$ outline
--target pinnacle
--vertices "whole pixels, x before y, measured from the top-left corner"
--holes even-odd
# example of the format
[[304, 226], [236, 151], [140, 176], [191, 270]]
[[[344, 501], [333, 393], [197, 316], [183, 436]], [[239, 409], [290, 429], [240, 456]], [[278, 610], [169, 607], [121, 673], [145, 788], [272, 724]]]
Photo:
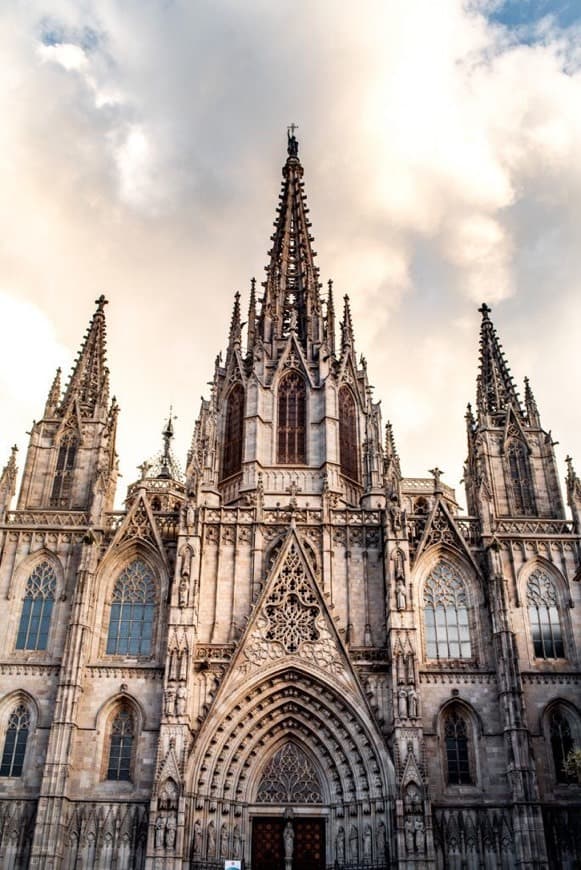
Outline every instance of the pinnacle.
[[[106, 328], [104, 310], [107, 301], [102, 294], [96, 301], [97, 308], [91, 320], [75, 362], [63, 399], [58, 410], [62, 414], [77, 399], [82, 416], [90, 417], [94, 416], [99, 405], [105, 407], [108, 401], [109, 373], [106, 364]], [[51, 393], [51, 398], [60, 388], [60, 376], [58, 372]]]
[[500, 342], [492, 321], [489, 316], [491, 309], [484, 302], [479, 310], [482, 315], [480, 338], [480, 369], [477, 381], [477, 406], [479, 414], [486, 413], [504, 413], [511, 405], [516, 413], [523, 414], [516, 388]]

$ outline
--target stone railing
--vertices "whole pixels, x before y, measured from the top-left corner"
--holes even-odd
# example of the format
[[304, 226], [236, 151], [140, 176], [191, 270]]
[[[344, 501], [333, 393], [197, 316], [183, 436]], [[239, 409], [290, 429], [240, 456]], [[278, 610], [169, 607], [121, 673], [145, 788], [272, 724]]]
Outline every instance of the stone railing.
[[8, 511], [6, 517], [6, 524], [15, 527], [37, 527], [54, 529], [55, 528], [81, 528], [89, 526], [89, 516], [86, 512], [82, 511], [42, 510], [26, 510], [22, 511]]
[[564, 520], [542, 519], [530, 517], [528, 518], [513, 518], [498, 520], [494, 529], [494, 534], [500, 535], [517, 536], [557, 536], [570, 535], [574, 534], [573, 522]]

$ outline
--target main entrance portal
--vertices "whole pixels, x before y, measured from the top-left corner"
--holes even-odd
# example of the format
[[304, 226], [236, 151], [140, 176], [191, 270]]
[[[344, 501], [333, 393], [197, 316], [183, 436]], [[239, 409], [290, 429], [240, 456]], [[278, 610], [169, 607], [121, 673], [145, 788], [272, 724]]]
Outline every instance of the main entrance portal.
[[[280, 817], [259, 817], [252, 820], [252, 870], [285, 870], [285, 844], [284, 839], [285, 819]], [[325, 870], [325, 837], [324, 820], [316, 818], [300, 818], [294, 817], [292, 823], [294, 837], [292, 845], [292, 870]]]

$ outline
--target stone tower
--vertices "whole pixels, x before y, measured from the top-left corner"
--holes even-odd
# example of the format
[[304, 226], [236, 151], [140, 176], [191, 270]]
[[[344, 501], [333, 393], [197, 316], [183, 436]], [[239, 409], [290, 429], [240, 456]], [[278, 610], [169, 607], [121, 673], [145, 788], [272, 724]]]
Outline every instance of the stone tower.
[[226, 860], [243, 862], [247, 870], [342, 870], [402, 868], [574, 868], [581, 860], [581, 846], [574, 820], [581, 807], [581, 787], [566, 760], [581, 743], [578, 658], [581, 484], [568, 458], [567, 495], [574, 521], [565, 517], [551, 435], [544, 431], [529, 383], [520, 401], [487, 306], [483, 306], [475, 412], [467, 410], [466, 516], [436, 465], [428, 478], [404, 478], [391, 425], [383, 429], [363, 358], [358, 357], [348, 297], [337, 325], [332, 281], [322, 286], [315, 258], [298, 144], [291, 128], [265, 282], [251, 281], [246, 324], [242, 323], [240, 294], [235, 295], [225, 354], [216, 359], [209, 397], [202, 402], [183, 476], [172, 452], [173, 424], [170, 411], [159, 454], [140, 467], [141, 475], [128, 489], [124, 510], [114, 511], [116, 402], [110, 400], [105, 355], [105, 300], [101, 297], [63, 396], [58, 373], [41, 421], [33, 424], [16, 511], [9, 510], [16, 479], [15, 450], [0, 477], [0, 593], [4, 598], [0, 637], [0, 863], [3, 867], [219, 870]]

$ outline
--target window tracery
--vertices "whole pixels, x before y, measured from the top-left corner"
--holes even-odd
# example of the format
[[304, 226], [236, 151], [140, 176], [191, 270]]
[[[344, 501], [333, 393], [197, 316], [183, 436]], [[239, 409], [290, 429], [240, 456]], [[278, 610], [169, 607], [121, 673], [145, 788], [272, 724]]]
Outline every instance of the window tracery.
[[22, 773], [27, 743], [31, 722], [30, 712], [24, 704], [20, 704], [11, 713], [8, 721], [2, 758], [0, 765], [0, 777], [20, 777]]
[[346, 385], [339, 390], [339, 440], [341, 473], [354, 481], [359, 483], [358, 439], [357, 434], [357, 414], [356, 403], [352, 392]]
[[557, 593], [554, 583], [546, 572], [537, 568], [529, 577], [527, 585], [527, 600], [529, 611], [529, 619], [535, 657], [544, 659], [555, 658], [564, 658], [564, 648], [561, 624], [559, 614]]
[[568, 717], [562, 707], [558, 706], [551, 711], [549, 718], [549, 724], [551, 748], [555, 770], [556, 780], [561, 783], [571, 782], [573, 778], [568, 773], [565, 768], [565, 762], [569, 754], [575, 747], [571, 725]]
[[472, 654], [470, 637], [468, 599], [464, 581], [455, 568], [447, 562], [440, 562], [431, 571], [425, 583], [423, 594], [425, 633], [426, 637], [426, 654], [429, 659], [444, 659], [470, 658]]
[[447, 781], [448, 785], [466, 785], [473, 784], [474, 778], [470, 768], [469, 747], [470, 726], [464, 713], [458, 706], [453, 706], [444, 712], [444, 731], [446, 755], [446, 761]]
[[516, 516], [521, 515], [531, 515], [535, 513], [535, 508], [527, 446], [521, 439], [511, 438], [508, 444], [506, 452], [512, 513]]
[[296, 653], [304, 641], [316, 642], [321, 635], [315, 622], [320, 611], [316, 597], [308, 580], [302, 560], [293, 543], [290, 548], [278, 577], [265, 603], [265, 614], [268, 620], [265, 636], [267, 640], [279, 642], [288, 654]]
[[240, 471], [242, 466], [243, 444], [244, 398], [244, 388], [238, 384], [230, 391], [227, 402], [226, 418], [223, 453], [222, 476], [226, 478]]
[[69, 432], [61, 438], [58, 454], [50, 501], [51, 507], [68, 507], [70, 502], [74, 469], [75, 465], [78, 446], [78, 439], [75, 433]]
[[304, 378], [297, 371], [291, 371], [281, 380], [278, 391], [278, 422], [277, 445], [277, 461], [281, 464], [304, 464], [306, 460], [306, 388]]
[[295, 743], [287, 743], [276, 753], [267, 765], [259, 786], [257, 796], [257, 802], [264, 803], [319, 804], [323, 802], [320, 780], [312, 763], [302, 750]]
[[121, 572], [115, 584], [112, 597], [106, 653], [110, 655], [147, 655], [151, 654], [156, 603], [156, 579], [148, 564], [137, 558]]
[[110, 780], [123, 781], [131, 781], [131, 768], [133, 748], [133, 742], [135, 734], [135, 722], [131, 711], [126, 708], [121, 708], [113, 720], [110, 733], [108, 766], [106, 778]]
[[16, 650], [46, 650], [53, 606], [55, 598], [57, 579], [53, 568], [47, 561], [43, 561], [34, 568], [27, 580], [17, 636], [16, 645]]

